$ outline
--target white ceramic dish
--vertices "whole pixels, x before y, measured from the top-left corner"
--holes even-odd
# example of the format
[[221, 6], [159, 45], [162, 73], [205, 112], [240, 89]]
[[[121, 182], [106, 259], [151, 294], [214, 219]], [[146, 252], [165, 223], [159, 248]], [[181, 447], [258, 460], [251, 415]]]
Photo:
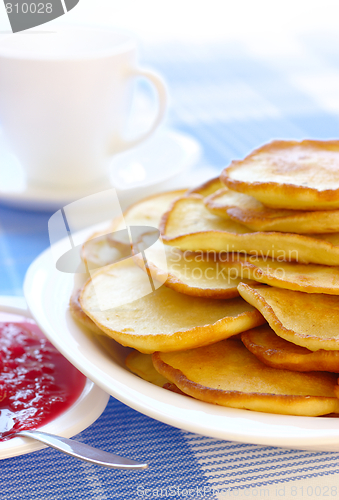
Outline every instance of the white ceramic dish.
[[164, 183], [178, 176], [189, 168], [198, 160], [200, 153], [200, 146], [194, 139], [186, 135], [165, 128], [158, 131], [147, 141], [131, 150], [116, 156], [112, 161], [110, 176], [101, 183], [90, 186], [86, 189], [70, 190], [51, 189], [27, 185], [23, 169], [8, 150], [1, 134], [0, 135], [0, 203], [19, 208], [27, 208], [33, 210], [56, 210], [74, 201], [94, 193], [102, 191], [112, 187], [116, 187], [120, 200], [135, 197], [137, 189], [139, 197], [148, 196], [148, 189], [160, 186]]
[[[107, 393], [88, 379], [80, 396], [77, 400], [67, 411], [44, 426], [40, 426], [39, 430], [66, 437], [72, 437], [85, 429], [93, 423], [103, 412], [107, 404], [109, 397]], [[7, 458], [32, 452], [44, 448], [44, 445], [34, 441], [17, 437], [4, 442], [0, 442], [0, 459]], [[24, 298], [12, 297], [0, 297], [0, 312], [10, 313], [31, 318], [27, 310], [26, 304]]]
[[329, 451], [339, 451], [339, 419], [322, 417], [303, 417], [276, 415], [222, 407], [201, 402], [188, 397], [173, 393], [142, 380], [128, 371], [123, 362], [129, 350], [103, 336], [101, 342], [94, 336], [78, 325], [71, 317], [68, 306], [69, 298], [74, 288], [75, 277], [71, 274], [63, 274], [56, 270], [52, 258], [51, 251], [47, 250], [32, 263], [26, 276], [24, 291], [29, 308], [33, 316], [50, 341], [77, 367], [100, 387], [127, 405], [153, 418], [185, 430], [217, 438], [241, 442], [308, 450]]

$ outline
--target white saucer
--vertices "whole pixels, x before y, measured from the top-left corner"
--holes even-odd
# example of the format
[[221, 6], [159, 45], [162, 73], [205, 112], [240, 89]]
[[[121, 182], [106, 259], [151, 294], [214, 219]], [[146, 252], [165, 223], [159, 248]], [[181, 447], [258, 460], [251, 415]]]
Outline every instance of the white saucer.
[[60, 188], [51, 189], [43, 187], [27, 185], [23, 169], [7, 149], [0, 136], [0, 203], [13, 207], [44, 211], [57, 210], [71, 202], [112, 187], [116, 188], [120, 200], [130, 199], [125, 203], [129, 204], [131, 197], [135, 199], [136, 193], [140, 196], [147, 196], [150, 188], [161, 188], [161, 185], [170, 179], [177, 176], [193, 165], [198, 160], [200, 153], [200, 146], [194, 139], [186, 135], [165, 128], [157, 131], [150, 139], [134, 149], [117, 155], [112, 161], [110, 176], [101, 182], [84, 189], [61, 190]]
[[[101, 415], [105, 408], [109, 399], [109, 395], [91, 381], [87, 379], [83, 390], [79, 397], [71, 407], [59, 416], [47, 424], [38, 429], [42, 431], [66, 437], [72, 437], [90, 426]], [[0, 459], [7, 458], [32, 452], [46, 447], [44, 445], [32, 440], [17, 437], [7, 441], [0, 442]], [[3, 312], [30, 318], [32, 317], [29, 313], [24, 299], [17, 297], [6, 297], [2, 296], [0, 299], [0, 313]], [[8, 320], [18, 320], [14, 317]]]

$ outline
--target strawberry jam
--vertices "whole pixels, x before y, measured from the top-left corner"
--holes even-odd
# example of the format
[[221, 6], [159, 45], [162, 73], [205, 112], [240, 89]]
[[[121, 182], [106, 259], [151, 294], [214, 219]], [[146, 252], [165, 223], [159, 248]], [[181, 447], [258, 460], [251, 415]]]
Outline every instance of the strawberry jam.
[[4, 439], [10, 437], [11, 433], [17, 431], [37, 428], [47, 423], [69, 408], [79, 397], [84, 387], [86, 378], [62, 356], [44, 336], [35, 324], [28, 319], [21, 322], [5, 321], [0, 321], [0, 436]]

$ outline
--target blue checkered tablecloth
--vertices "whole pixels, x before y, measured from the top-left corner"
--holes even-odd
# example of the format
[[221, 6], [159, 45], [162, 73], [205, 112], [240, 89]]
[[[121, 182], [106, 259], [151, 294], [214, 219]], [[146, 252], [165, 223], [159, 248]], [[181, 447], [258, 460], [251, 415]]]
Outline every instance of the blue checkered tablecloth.
[[[206, 498], [217, 499], [237, 497], [280, 498], [339, 498], [339, 453], [309, 452], [234, 443], [188, 433], [158, 422], [138, 413], [111, 397], [105, 412], [95, 423], [77, 437], [88, 443], [119, 454], [148, 461], [150, 469], [140, 472], [113, 471], [80, 462], [48, 449], [0, 462], [0, 499], [48, 500], [73, 498], [102, 500], [149, 498]], [[202, 144], [203, 153], [196, 170], [207, 166], [216, 173], [232, 159], [242, 157], [255, 147], [274, 138], [336, 138], [339, 130], [339, 59], [338, 40], [330, 40], [324, 35], [316, 37], [306, 37], [293, 41], [293, 46], [276, 54], [236, 42], [202, 46], [167, 44], [143, 47], [142, 60], [158, 70], [167, 80], [172, 102], [166, 124], [194, 137]], [[35, 257], [49, 245], [47, 223], [51, 213], [8, 208], [0, 205], [0, 295], [22, 295], [22, 285], [26, 270]]]

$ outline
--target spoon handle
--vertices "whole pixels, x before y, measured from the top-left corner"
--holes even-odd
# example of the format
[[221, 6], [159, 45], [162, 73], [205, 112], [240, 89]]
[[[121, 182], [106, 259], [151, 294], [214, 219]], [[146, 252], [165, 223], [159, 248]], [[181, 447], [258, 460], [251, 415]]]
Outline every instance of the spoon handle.
[[14, 434], [17, 436], [30, 438], [43, 443], [64, 453], [88, 462], [110, 468], [117, 469], [133, 469], [135, 470], [147, 468], [147, 464], [142, 463], [119, 456], [113, 453], [106, 452], [83, 443], [70, 439], [38, 431], [29, 430], [31, 431], [21, 431]]

